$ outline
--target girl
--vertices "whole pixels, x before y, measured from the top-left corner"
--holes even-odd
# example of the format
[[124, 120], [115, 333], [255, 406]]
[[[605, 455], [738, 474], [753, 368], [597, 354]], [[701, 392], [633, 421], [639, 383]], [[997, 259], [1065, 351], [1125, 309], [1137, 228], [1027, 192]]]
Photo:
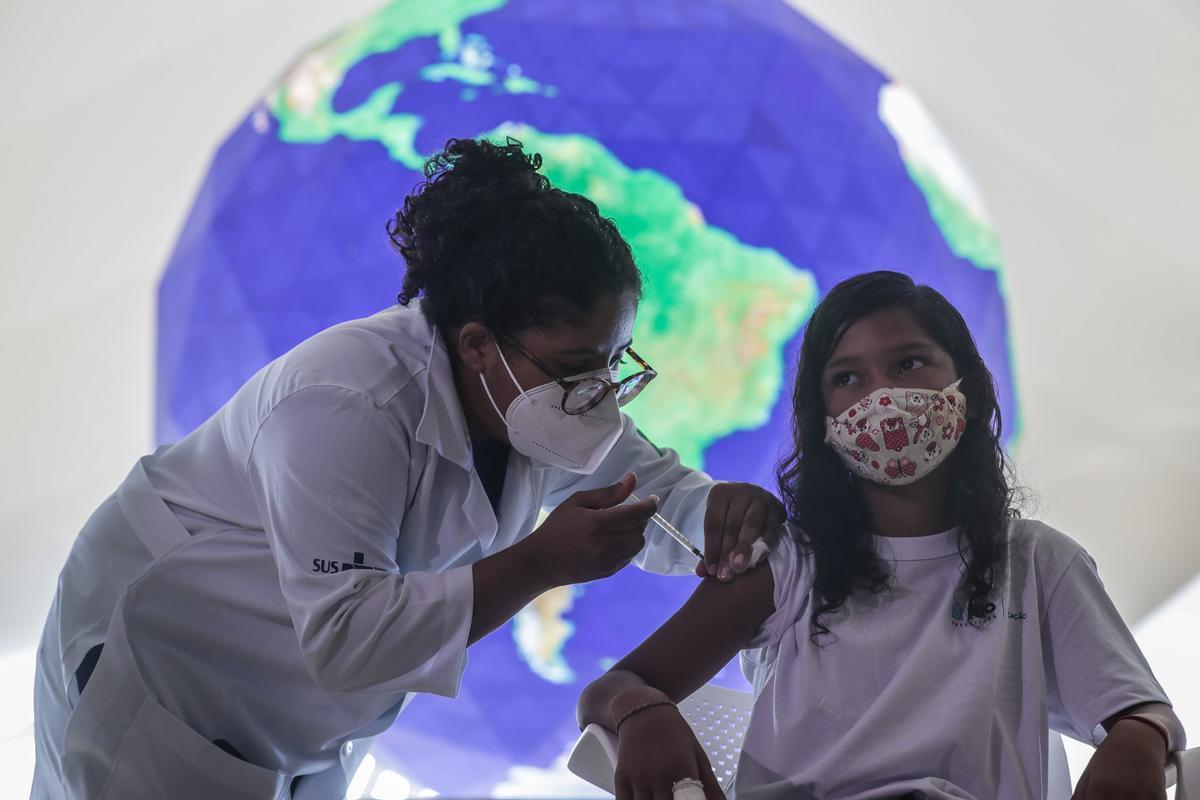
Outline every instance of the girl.
[[1073, 540], [1043, 524], [1017, 519], [1000, 439], [1001, 427], [993, 383], [962, 317], [939, 293], [895, 272], [877, 272], [849, 279], [831, 290], [807, 324], [794, 391], [794, 449], [779, 469], [779, 484], [789, 515], [788, 531], [762, 568], [727, 586], [705, 580], [685, 605], [643, 644], [585, 690], [578, 707], [581, 724], [596, 722], [618, 733], [617, 798], [667, 799], [680, 779], [700, 780], [708, 798], [722, 796], [705, 755], [673, 703], [693, 693], [740, 650], [756, 697], [734, 784], [737, 798], [939, 798], [1044, 798], [1049, 727], [1099, 746], [1076, 792], [1082, 798], [1162, 798], [1165, 756], [1183, 746], [1183, 731], [1149, 667], [1100, 583], [1093, 561]]
[[[647, 442], [619, 410], [656, 374], [630, 347], [641, 280], [627, 243], [587, 198], [553, 189], [518, 143], [453, 141], [426, 166], [426, 182], [406, 200], [388, 231], [407, 264], [400, 306], [323, 331], [262, 369], [215, 415], [183, 440], [143, 459], [85, 526], [67, 559], [39, 650], [35, 705], [37, 754], [35, 798], [216, 798], [339, 797], [366, 748], [357, 743], [387, 728], [413, 692], [455, 695], [470, 646], [546, 589], [608, 576], [635, 558], [647, 570], [688, 572], [693, 564], [686, 549], [644, 526], [655, 507], [698, 540], [705, 527], [711, 559], [730, 580], [728, 560], [740, 533], [747, 545], [783, 521], [783, 508], [760, 487], [714, 483]], [[620, 382], [615, 368], [626, 357], [639, 368]], [[645, 501], [623, 505], [639, 479]], [[556, 508], [534, 531], [542, 507]]]

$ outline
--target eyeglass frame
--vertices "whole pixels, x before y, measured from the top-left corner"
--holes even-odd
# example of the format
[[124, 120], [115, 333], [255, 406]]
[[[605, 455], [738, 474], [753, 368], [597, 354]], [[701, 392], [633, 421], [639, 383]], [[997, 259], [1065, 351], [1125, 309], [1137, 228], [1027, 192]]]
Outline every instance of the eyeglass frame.
[[[617, 392], [618, 406], [622, 405], [619, 392], [621, 386], [643, 375], [649, 375], [644, 385], [638, 391], [638, 395], [659, 374], [629, 346], [623, 349], [642, 369], [616, 382], [599, 377], [588, 378], [605, 384], [605, 391], [597, 396], [593, 403], [577, 411], [567, 411], [566, 402], [571, 391], [584, 381], [580, 380], [569, 381], [561, 376], [544, 362], [529, 351], [512, 336], [503, 335], [500, 337], [515, 348], [525, 357], [540, 369], [564, 390], [563, 398], [560, 405], [564, 413], [573, 416], [581, 415], [593, 409], [602, 402], [609, 393]], [[636, 394], [625, 402], [633, 400]]]

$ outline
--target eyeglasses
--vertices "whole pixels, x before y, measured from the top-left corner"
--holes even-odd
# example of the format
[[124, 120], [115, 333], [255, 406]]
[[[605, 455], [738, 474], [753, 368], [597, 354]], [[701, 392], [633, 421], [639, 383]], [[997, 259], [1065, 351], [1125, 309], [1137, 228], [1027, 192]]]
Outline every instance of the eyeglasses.
[[625, 348], [625, 352], [641, 367], [639, 371], [617, 382], [613, 382], [599, 377], [591, 377], [579, 380], [567, 380], [530, 352], [512, 337], [504, 335], [504, 339], [557, 383], [564, 390], [562, 410], [569, 415], [581, 415], [594, 408], [611, 392], [615, 392], [618, 405], [622, 407], [632, 400], [657, 376], [657, 372], [631, 348]]

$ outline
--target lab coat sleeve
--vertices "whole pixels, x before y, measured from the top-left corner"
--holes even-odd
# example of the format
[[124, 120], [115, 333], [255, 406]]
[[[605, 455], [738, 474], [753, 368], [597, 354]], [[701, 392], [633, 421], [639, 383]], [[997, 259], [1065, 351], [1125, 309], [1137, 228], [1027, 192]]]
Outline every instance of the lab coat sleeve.
[[279, 402], [261, 424], [245, 465], [278, 570], [280, 585], [309, 671], [319, 687], [336, 692], [425, 692], [454, 697], [465, 663], [473, 600], [473, 575], [470, 565], [440, 573], [400, 572], [395, 560], [405, 507], [409, 434], [365, 395], [331, 385], [300, 389]]
[[[542, 504], [552, 509], [575, 492], [610, 485], [631, 471], [637, 475], [638, 484], [634, 494], [643, 499], [656, 494], [660, 500], [660, 512], [703, 552], [704, 546], [703, 522], [708, 495], [715, 482], [705, 473], [682, 465], [675, 451], [657, 446], [641, 433], [628, 415], [622, 414], [622, 433], [613, 449], [595, 473], [587, 476], [556, 470], [561, 476], [553, 485]], [[652, 522], [646, 528], [646, 546], [633, 562], [643, 570], [664, 574], [692, 574], [695, 568], [697, 558]]]

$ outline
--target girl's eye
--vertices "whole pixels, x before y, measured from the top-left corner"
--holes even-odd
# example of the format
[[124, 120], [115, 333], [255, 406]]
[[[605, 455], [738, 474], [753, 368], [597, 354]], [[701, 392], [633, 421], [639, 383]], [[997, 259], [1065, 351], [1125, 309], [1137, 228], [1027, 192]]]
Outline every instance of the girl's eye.
[[854, 378], [853, 373], [843, 372], [842, 373], [838, 373], [833, 376], [833, 385], [836, 387], [842, 387], [850, 385]]
[[916, 357], [908, 357], [901, 360], [898, 365], [901, 372], [906, 372], [925, 366], [924, 360]]

